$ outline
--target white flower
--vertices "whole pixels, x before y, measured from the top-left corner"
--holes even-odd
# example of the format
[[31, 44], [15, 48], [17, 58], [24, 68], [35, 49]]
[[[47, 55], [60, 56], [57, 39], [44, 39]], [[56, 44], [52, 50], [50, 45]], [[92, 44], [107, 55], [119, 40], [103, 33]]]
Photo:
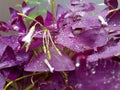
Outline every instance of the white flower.
[[35, 28], [35, 24], [34, 27], [33, 25], [28, 33], [22, 40], [23, 41], [28, 44], [30, 44], [32, 40], [32, 36], [34, 32]]
[[54, 69], [55, 68], [51, 66], [47, 59], [45, 59], [44, 62], [48, 67], [50, 69], [50, 73], [51, 71], [53, 74]]
[[108, 24], [103, 17], [99, 15], [98, 18], [100, 21], [102, 25], [108, 25]]

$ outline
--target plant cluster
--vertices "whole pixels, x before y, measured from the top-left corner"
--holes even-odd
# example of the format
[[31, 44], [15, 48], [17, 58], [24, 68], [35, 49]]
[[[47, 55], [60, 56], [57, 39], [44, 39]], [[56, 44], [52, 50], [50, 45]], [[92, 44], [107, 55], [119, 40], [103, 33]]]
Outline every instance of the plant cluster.
[[[28, 6], [26, 2], [22, 2], [22, 12], [17, 11], [13, 8], [10, 8], [10, 14], [11, 16], [9, 22], [0, 21], [0, 79], [1, 83], [0, 86], [0, 90], [107, 90], [119, 90], [120, 88], [120, 27], [120, 10], [118, 7], [118, 0], [104, 0], [105, 7], [102, 11], [98, 12], [101, 4], [97, 5], [94, 4], [85, 0], [70, 0], [70, 5], [68, 5], [68, 9], [63, 8], [61, 5], [57, 5], [55, 9], [55, 0], [49, 0], [53, 11], [47, 11], [45, 17], [38, 15], [37, 17], [33, 18], [29, 16], [30, 12], [36, 8]], [[28, 23], [27, 19], [30, 19]]]

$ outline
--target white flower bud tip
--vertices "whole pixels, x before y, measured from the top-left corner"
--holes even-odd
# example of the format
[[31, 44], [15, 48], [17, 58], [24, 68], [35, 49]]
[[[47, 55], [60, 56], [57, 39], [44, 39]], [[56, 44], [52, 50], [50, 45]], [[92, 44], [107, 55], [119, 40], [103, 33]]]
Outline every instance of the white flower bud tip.
[[35, 28], [35, 24], [34, 27], [33, 25], [28, 33], [22, 40], [23, 41], [26, 43], [30, 44], [32, 40], [32, 36], [34, 32]]
[[45, 59], [44, 62], [48, 67], [50, 69], [50, 73], [51, 71], [53, 74], [54, 69], [55, 68], [51, 66], [47, 59]]
[[99, 15], [98, 18], [100, 21], [102, 25], [108, 25], [108, 24], [104, 19], [103, 17]]

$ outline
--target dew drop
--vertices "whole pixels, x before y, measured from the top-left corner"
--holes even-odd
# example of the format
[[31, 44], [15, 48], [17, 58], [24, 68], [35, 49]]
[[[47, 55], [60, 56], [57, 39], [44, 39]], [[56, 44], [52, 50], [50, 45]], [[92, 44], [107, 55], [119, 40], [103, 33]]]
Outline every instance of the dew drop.
[[80, 57], [77, 57], [75, 66], [78, 67], [80, 67]]
[[115, 73], [114, 69], [112, 72], [111, 70], [111, 74], [115, 74]]
[[99, 65], [97, 61], [95, 65], [98, 66]]
[[109, 80], [107, 80], [108, 85], [111, 81]]
[[115, 24], [113, 24], [113, 26], [118, 26]]
[[120, 86], [119, 84], [118, 84], [113, 87], [117, 90], [118, 90]]
[[13, 27], [17, 32], [19, 29], [19, 27], [14, 25]]
[[115, 76], [112, 76], [112, 79], [115, 79]]
[[88, 61], [86, 64], [86, 67], [90, 69], [91, 67]]
[[35, 68], [33, 69], [37, 69], [36, 65], [32, 66]]
[[87, 77], [89, 75], [87, 71], [85, 74]]
[[80, 87], [81, 89], [83, 85], [80, 83], [75, 85], [77, 86], [76, 87], [80, 89]]
[[96, 72], [94, 68], [92, 69], [91, 70], [92, 75], [93, 74], [97, 73]]
[[103, 67], [106, 68], [107, 62], [105, 60]]
[[39, 61], [36, 62], [39, 63]]
[[76, 63], [76, 67], [79, 67], [80, 65], [80, 63]]

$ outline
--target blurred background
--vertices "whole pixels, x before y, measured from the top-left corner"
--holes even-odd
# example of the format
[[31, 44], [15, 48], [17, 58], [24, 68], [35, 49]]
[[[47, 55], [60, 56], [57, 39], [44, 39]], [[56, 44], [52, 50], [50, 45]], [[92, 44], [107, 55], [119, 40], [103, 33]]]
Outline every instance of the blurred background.
[[[16, 10], [20, 10], [20, 7], [18, 7], [20, 3], [21, 4], [23, 0], [0, 0], [0, 20], [4, 21], [8, 21], [10, 15], [9, 12], [9, 7], [12, 7], [18, 9]], [[43, 9], [43, 8], [48, 9], [49, 9], [49, 6], [47, 0], [28, 0], [32, 2], [30, 3], [37, 4], [38, 8], [36, 9], [39, 10], [39, 11]], [[67, 7], [67, 6], [69, 2], [69, 0], [56, 0], [56, 2], [61, 4], [65, 7]], [[96, 3], [103, 3], [104, 0], [88, 0], [88, 1]]]

